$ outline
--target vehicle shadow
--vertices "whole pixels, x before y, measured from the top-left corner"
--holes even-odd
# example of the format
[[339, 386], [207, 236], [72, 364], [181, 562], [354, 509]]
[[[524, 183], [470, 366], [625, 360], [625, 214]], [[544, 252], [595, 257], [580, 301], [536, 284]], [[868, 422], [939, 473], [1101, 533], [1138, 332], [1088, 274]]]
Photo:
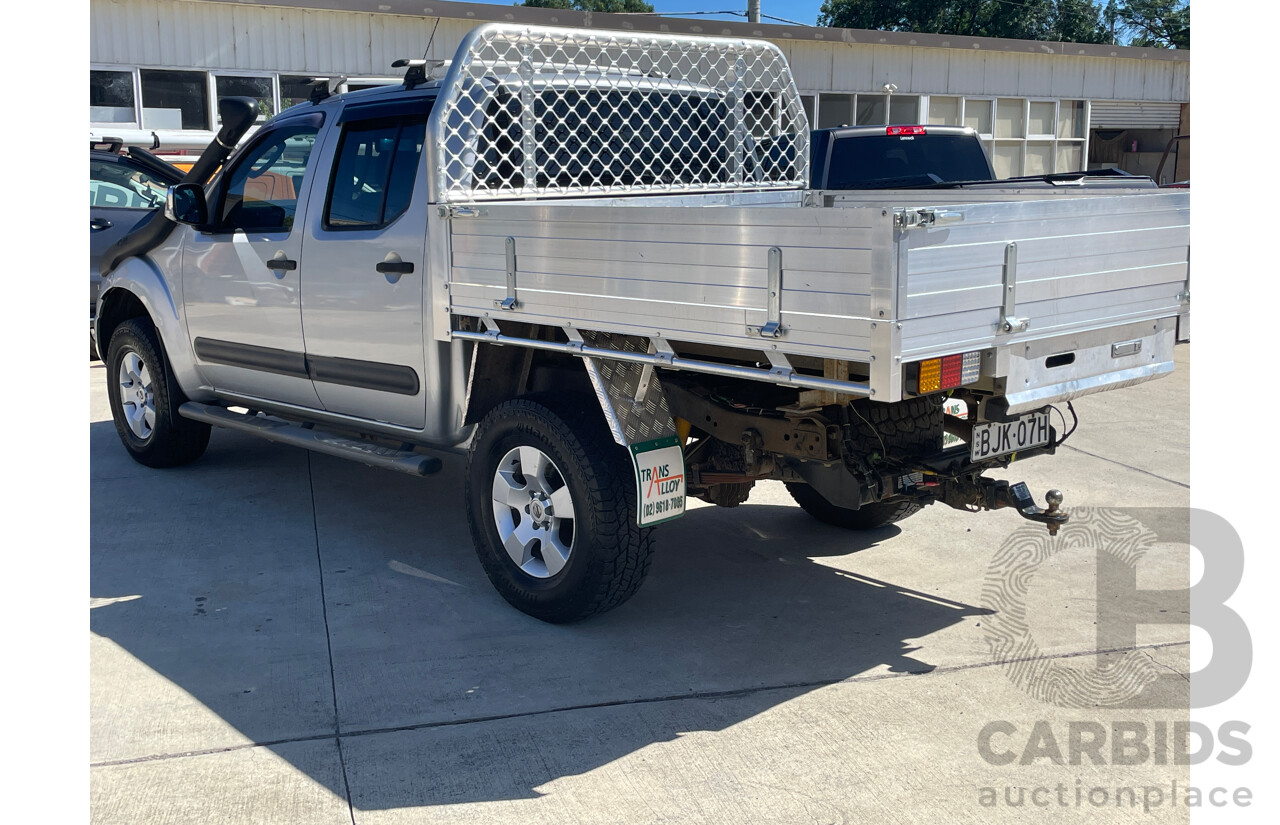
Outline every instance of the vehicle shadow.
[[[816, 523], [796, 507], [748, 504], [735, 509], [699, 508], [660, 529], [652, 574], [634, 600], [608, 614], [571, 626], [545, 625], [510, 608], [491, 588], [474, 556], [465, 517], [459, 458], [448, 457], [442, 473], [422, 481], [218, 431], [205, 458], [185, 468], [152, 472], [125, 457], [110, 421], [92, 424], [91, 630], [146, 667], [104, 652], [92, 675], [91, 753], [95, 764], [265, 742], [288, 760], [288, 742], [334, 735], [334, 703], [356, 807], [378, 809], [535, 797], [544, 782], [586, 772], [687, 731], [724, 729], [825, 685], [858, 676], [929, 672], [934, 666], [917, 655], [916, 640], [988, 611], [934, 593], [924, 594], [823, 563], [822, 559], [873, 550], [897, 528], [852, 534]], [[316, 782], [332, 785], [333, 772], [298, 763]], [[643, 723], [628, 713], [643, 705]]]

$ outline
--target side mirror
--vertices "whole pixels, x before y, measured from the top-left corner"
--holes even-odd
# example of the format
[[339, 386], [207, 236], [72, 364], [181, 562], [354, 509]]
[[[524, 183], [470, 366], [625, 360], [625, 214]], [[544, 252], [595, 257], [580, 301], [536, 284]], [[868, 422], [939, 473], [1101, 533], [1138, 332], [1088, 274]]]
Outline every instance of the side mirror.
[[208, 224], [208, 209], [203, 188], [199, 185], [188, 183], [182, 183], [169, 188], [164, 211], [165, 217], [173, 222], [200, 227]]

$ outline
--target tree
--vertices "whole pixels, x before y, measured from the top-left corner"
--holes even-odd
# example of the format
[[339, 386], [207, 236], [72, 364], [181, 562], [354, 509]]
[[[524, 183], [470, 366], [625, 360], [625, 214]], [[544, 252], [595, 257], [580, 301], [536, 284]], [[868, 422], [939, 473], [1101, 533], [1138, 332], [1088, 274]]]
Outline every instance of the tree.
[[818, 20], [818, 25], [881, 30], [907, 31], [1022, 39], [1082, 42], [1108, 42], [1111, 36], [1101, 21], [1103, 9], [1093, 0], [1024, 0], [1016, 3], [1005, 0], [824, 0]]
[[1190, 49], [1190, 21], [1189, 0], [1110, 0], [1103, 16], [1110, 17], [1112, 29], [1125, 29], [1129, 34], [1128, 45], [1152, 47]]
[[566, 9], [604, 13], [654, 13], [654, 7], [642, 0], [525, 0], [520, 5], [531, 7]]

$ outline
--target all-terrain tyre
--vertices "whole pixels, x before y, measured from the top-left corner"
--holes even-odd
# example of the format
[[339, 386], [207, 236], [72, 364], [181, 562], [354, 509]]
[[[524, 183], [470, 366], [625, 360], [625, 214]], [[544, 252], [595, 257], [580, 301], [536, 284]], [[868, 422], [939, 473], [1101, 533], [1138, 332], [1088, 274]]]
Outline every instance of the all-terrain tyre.
[[205, 452], [210, 436], [210, 425], [182, 418], [176, 410], [187, 400], [175, 379], [155, 330], [147, 320], [135, 318], [124, 322], [113, 333], [108, 348], [106, 361], [109, 402], [116, 430], [127, 451], [138, 463], [155, 468], [173, 467], [193, 461]]
[[900, 499], [869, 503], [855, 510], [836, 506], [827, 501], [810, 485], [802, 483], [786, 483], [786, 488], [796, 502], [811, 516], [824, 523], [848, 529], [869, 530], [904, 520], [922, 509], [921, 504], [909, 499]]
[[939, 396], [904, 399], [890, 404], [861, 399], [850, 404], [849, 427], [846, 449], [862, 456], [865, 460], [878, 455], [891, 460], [930, 455], [941, 450], [943, 435], [943, 399]]
[[503, 403], [491, 411], [479, 424], [468, 454], [465, 493], [470, 530], [483, 568], [498, 592], [517, 609], [544, 621], [565, 624], [616, 608], [636, 593], [648, 572], [653, 554], [652, 529], [637, 527], [634, 477], [627, 451], [614, 442], [594, 398], [589, 396], [538, 394]]

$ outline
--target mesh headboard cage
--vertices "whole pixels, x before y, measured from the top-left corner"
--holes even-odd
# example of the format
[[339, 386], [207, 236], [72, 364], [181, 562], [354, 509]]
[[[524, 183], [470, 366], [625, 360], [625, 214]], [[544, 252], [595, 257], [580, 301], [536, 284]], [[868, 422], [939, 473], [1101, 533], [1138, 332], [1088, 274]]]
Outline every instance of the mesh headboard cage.
[[534, 198], [801, 188], [808, 186], [809, 126], [791, 71], [780, 49], [767, 41], [494, 24], [486, 24], [466, 35], [444, 77], [430, 123], [430, 142], [436, 154], [435, 202], [466, 202]]

